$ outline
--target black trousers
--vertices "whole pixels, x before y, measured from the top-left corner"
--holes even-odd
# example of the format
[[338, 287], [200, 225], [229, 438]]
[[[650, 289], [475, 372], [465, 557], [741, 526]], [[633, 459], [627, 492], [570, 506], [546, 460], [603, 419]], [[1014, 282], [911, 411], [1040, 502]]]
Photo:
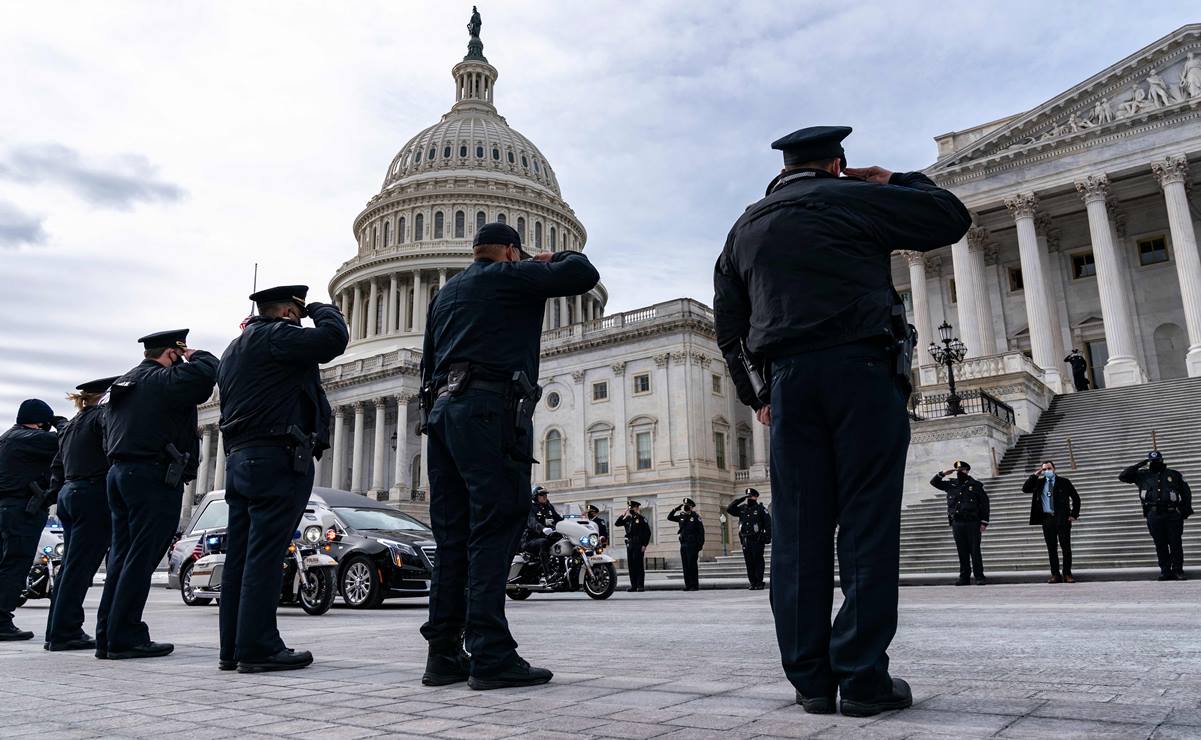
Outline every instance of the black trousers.
[[1089, 389], [1090, 383], [1085, 373], [1073, 373], [1073, 380], [1076, 391], [1084, 391]]
[[[870, 699], [891, 689], [887, 650], [897, 627], [901, 496], [910, 430], [906, 409], [907, 394], [894, 374], [892, 353], [883, 348], [859, 343], [773, 360], [771, 459], [773, 521], [771, 601], [784, 671], [796, 689], [808, 697], [830, 695], [838, 684], [846, 697]], [[836, 528], [838, 557], [844, 601], [831, 626]]]
[[1184, 520], [1176, 513], [1159, 513], [1155, 511], [1150, 511], [1147, 516], [1147, 525], [1155, 545], [1158, 564], [1162, 574], [1166, 575], [1183, 571], [1183, 562], [1182, 539]]
[[224, 660], [259, 660], [278, 653], [286, 647], [277, 629], [276, 613], [281, 593], [283, 572], [281, 564], [309, 499], [315, 471], [311, 460], [303, 474], [293, 471], [291, 452], [284, 447], [249, 447], [228, 455], [225, 499], [229, 508], [227, 549], [221, 582], [220, 617], [220, 658]]
[[0, 498], [0, 628], [12, 626], [14, 613], [21, 593], [25, 586], [48, 515], [45, 510], [30, 514], [25, 512], [27, 498]]
[[760, 586], [764, 583], [765, 563], [764, 553], [765, 547], [763, 542], [747, 540], [742, 543], [742, 549], [749, 583], [754, 586]]
[[[105, 477], [91, 480], [67, 481], [58, 494], [57, 515], [62, 524], [65, 549], [60, 574], [56, 581], [46, 626], [46, 643], [60, 643], [84, 637], [84, 615], [83, 602], [99, 567], [109, 550], [112, 537], [112, 520]], [[105, 625], [99, 622], [99, 613], [97, 631], [106, 631]]]
[[978, 578], [983, 578], [984, 574], [981, 556], [981, 540], [980, 521], [956, 521], [951, 524], [959, 562], [959, 572], [960, 578], [968, 578], [971, 574]]
[[[530, 508], [530, 464], [514, 460], [503, 448], [512, 426], [501, 395], [470, 388], [458, 396], [444, 396], [435, 403], [428, 422], [428, 461], [430, 488], [430, 518], [438, 550], [433, 573], [428, 620], [420, 630], [433, 649], [457, 650], [460, 633], [471, 656], [471, 672], [478, 677], [500, 672], [517, 658], [516, 645], [504, 614], [506, 581], [513, 549]], [[528, 455], [532, 433], [527, 427], [523, 444]]]
[[626, 547], [628, 576], [631, 588], [644, 588], [645, 572], [644, 557], [645, 559], [644, 545], [627, 543]]
[[154, 571], [162, 560], [178, 526], [182, 504], [183, 485], [169, 486], [164, 482], [167, 466], [154, 462], [117, 462], [110, 468], [107, 480], [107, 492], [112, 515], [112, 537], [106, 579], [97, 618], [96, 649], [119, 652], [150, 642], [149, 630], [142, 618]]
[[1053, 576], [1059, 576], [1061, 572], [1058, 551], [1062, 547], [1063, 557], [1063, 575], [1071, 575], [1072, 556], [1071, 551], [1071, 522], [1066, 521], [1061, 525], [1056, 524], [1054, 516], [1047, 513], [1044, 517], [1042, 528], [1047, 548], [1051, 572]]
[[699, 573], [698, 562], [701, 546], [694, 544], [687, 544], [681, 543], [681, 554], [685, 588], [691, 589], [695, 589], [699, 588]]

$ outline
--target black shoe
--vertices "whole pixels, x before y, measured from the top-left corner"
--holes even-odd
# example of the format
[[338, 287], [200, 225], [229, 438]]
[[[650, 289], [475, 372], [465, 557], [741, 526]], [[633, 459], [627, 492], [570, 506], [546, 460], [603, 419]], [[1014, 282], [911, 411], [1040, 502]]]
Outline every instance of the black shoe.
[[0, 641], [20, 641], [29, 640], [34, 637], [34, 633], [29, 631], [22, 630], [11, 624], [4, 627], [0, 628]]
[[843, 697], [840, 707], [842, 715], [853, 717], [864, 717], [873, 716], [886, 711], [897, 710], [910, 707], [913, 701], [910, 687], [904, 680], [893, 678], [892, 683], [892, 690], [886, 695], [865, 700], [854, 700]]
[[1181, 581], [1185, 581], [1189, 579], [1182, 570], [1179, 570], [1174, 572], [1175, 579]]
[[473, 675], [468, 678], [468, 686], [474, 690], [488, 690], [504, 688], [541, 685], [550, 681], [554, 674], [546, 669], [532, 667], [529, 663], [518, 657], [515, 663], [497, 673], [487, 676], [477, 676]]
[[1176, 579], [1175, 575], [1170, 573], [1163, 573], [1158, 576], [1156, 580], [1161, 582], [1166, 581], [1171, 581]]
[[635, 586], [631, 586], [626, 589], [627, 592], [637, 592], [638, 590]]
[[426, 686], [443, 686], [463, 682], [469, 680], [470, 666], [470, 657], [460, 648], [452, 652], [436, 652], [431, 646], [427, 661], [425, 671], [421, 680], [422, 684]]
[[174, 649], [174, 645], [170, 643], [163, 643], [149, 642], [142, 645], [136, 646], [127, 650], [119, 651], [108, 650], [107, 654], [107, 658], [111, 660], [133, 659], [163, 657], [172, 653]]
[[801, 705], [806, 712], [812, 714], [831, 714], [835, 712], [835, 694], [810, 698], [805, 697], [798, 690], [796, 693], [796, 704]]
[[976, 578], [975, 579], [975, 585], [979, 586], [986, 585], [987, 581], [985, 577], [981, 576]]
[[97, 648], [95, 655], [96, 658], [102, 660], [106, 660], [109, 658], [107, 650], [101, 648]]
[[645, 587], [638, 587], [637, 591], [641, 593], [641, 592], [645, 592]]
[[243, 659], [238, 661], [237, 673], [251, 673], [281, 671], [303, 669], [313, 663], [313, 655], [308, 651], [296, 651], [286, 648], [273, 655], [252, 661]]
[[84, 634], [83, 637], [71, 640], [55, 643], [46, 643], [45, 648], [50, 651], [95, 650], [97, 646], [94, 639]]
[[748, 586], [748, 590], [757, 590], [757, 588], [756, 584], [753, 584], [753, 583]]
[[953, 584], [956, 586], [965, 586], [970, 584], [969, 578], [965, 577], [961, 577]]
[[219, 659], [218, 668], [221, 671], [233, 671], [237, 669], [239, 664], [237, 660], [223, 659]]

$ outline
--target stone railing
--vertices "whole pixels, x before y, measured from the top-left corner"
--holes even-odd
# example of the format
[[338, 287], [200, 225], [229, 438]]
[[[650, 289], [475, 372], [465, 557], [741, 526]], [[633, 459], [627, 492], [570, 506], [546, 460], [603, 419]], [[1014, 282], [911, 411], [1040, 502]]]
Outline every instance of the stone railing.
[[[1040, 380], [1044, 378], [1044, 371], [1034, 364], [1032, 360], [1022, 352], [1012, 351], [1006, 353], [970, 358], [955, 366], [955, 377], [957, 382], [1013, 374], [1025, 373]], [[920, 368], [920, 372], [922, 385], [944, 384], [948, 382], [946, 366], [940, 365], [927, 365]]]
[[572, 481], [569, 479], [561, 479], [563, 480], [547, 481], [540, 485], [549, 491], [566, 490], [573, 487]]
[[329, 367], [321, 370], [321, 377], [323, 382], [337, 381], [365, 375], [389, 369], [417, 368], [420, 362], [417, 353], [409, 349], [400, 349]]
[[565, 327], [545, 331], [542, 336], [543, 349], [612, 333], [618, 333], [627, 328], [655, 322], [679, 320], [693, 318], [712, 325], [714, 317], [711, 309], [692, 299], [679, 299], [629, 311], [615, 314]]
[[746, 481], [750, 480], [750, 469], [739, 469], [734, 471], [734, 481]]

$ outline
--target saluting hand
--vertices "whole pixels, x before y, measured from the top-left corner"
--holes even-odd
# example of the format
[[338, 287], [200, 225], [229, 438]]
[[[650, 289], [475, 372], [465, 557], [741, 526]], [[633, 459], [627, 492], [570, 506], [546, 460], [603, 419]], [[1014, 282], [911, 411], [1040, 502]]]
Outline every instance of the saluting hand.
[[196, 350], [196, 349], [192, 348], [184, 349], [183, 356], [186, 361], [191, 361], [192, 357]]
[[845, 168], [843, 171], [846, 175], [879, 184], [887, 184], [893, 172], [878, 166], [872, 166], [863, 168]]
[[553, 252], [543, 251], [538, 254], [533, 256], [533, 261], [542, 262], [549, 262], [553, 256]]

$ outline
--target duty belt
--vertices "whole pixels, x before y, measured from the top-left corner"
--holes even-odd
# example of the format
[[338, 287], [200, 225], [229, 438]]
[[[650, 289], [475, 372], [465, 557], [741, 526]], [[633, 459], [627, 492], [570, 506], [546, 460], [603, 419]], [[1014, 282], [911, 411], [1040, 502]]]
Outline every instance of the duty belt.
[[[501, 395], [505, 395], [509, 393], [513, 386], [511, 382], [480, 380], [472, 379], [464, 390], [481, 390]], [[442, 398], [450, 393], [449, 385], [443, 385], [436, 391], [436, 398]]]

